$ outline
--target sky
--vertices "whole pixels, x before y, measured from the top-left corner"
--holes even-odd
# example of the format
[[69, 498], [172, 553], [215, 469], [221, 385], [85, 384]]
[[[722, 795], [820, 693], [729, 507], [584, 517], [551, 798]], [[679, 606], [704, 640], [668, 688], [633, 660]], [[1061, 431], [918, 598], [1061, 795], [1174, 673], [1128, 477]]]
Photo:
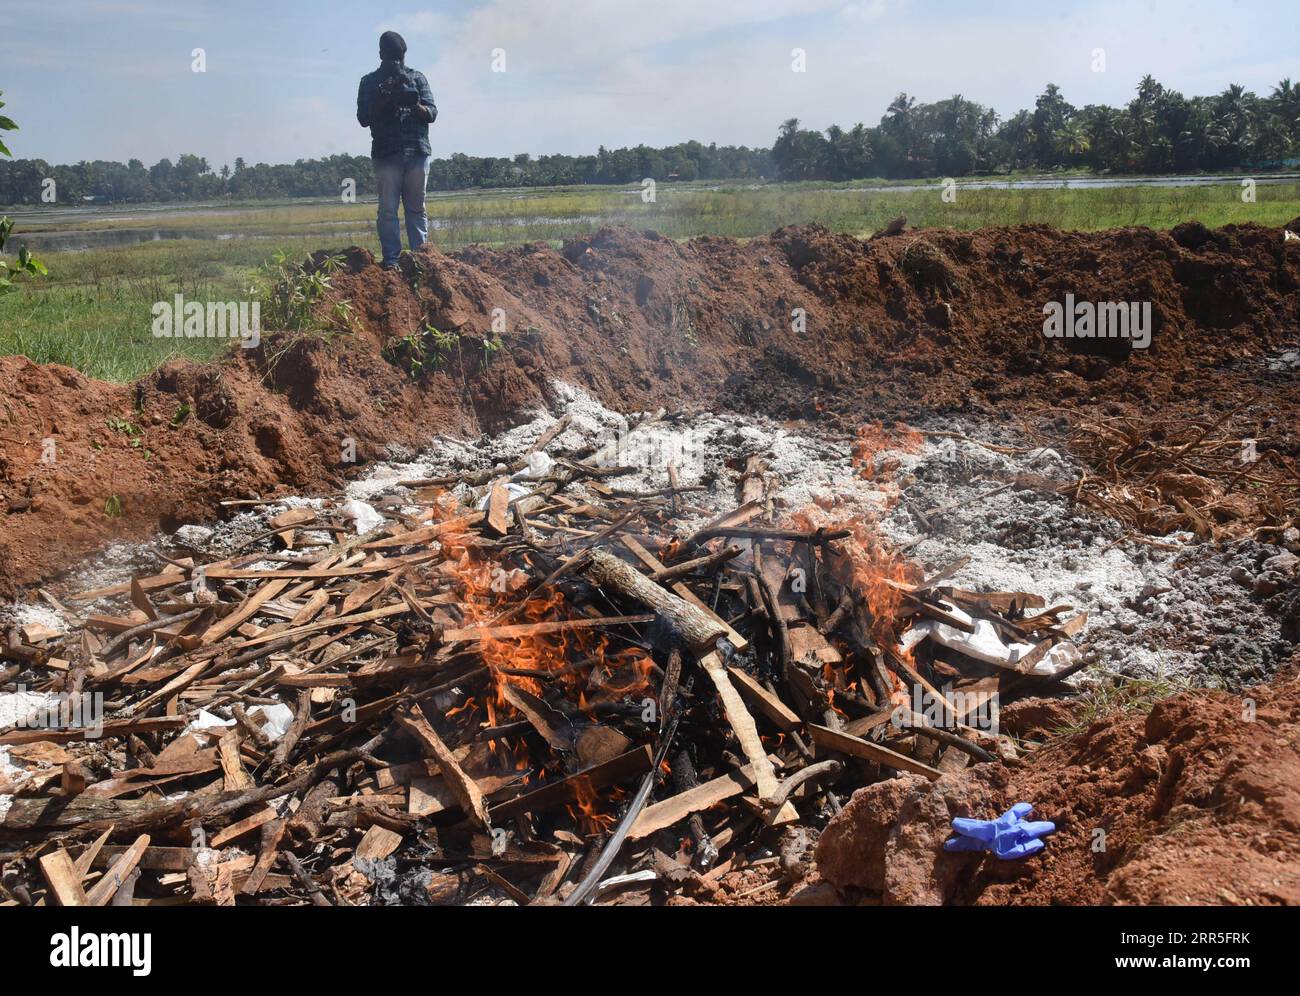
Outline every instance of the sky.
[[[441, 115], [430, 133], [435, 156], [579, 153], [642, 143], [657, 146], [688, 140], [769, 147], [782, 120], [797, 116], [807, 128], [875, 122], [900, 90], [927, 102], [959, 93], [1009, 116], [1055, 81], [1072, 104], [1125, 103], [1145, 73], [1188, 95], [1216, 93], [1233, 81], [1265, 95], [1284, 76], [1300, 81], [1300, 4], [1292, 0], [1103, 0], [1097, 2], [892, 0], [469, 0], [441, 3], [244, 0], [0, 0], [0, 98], [21, 129], [5, 139], [16, 157], [63, 163], [92, 159], [154, 161], [192, 151], [218, 168], [242, 156], [249, 164], [369, 152], [369, 136], [355, 121], [356, 82], [378, 64], [377, 37], [385, 29], [399, 30], [408, 42], [407, 64], [427, 74]], [[203, 49], [204, 72], [194, 72], [194, 49]], [[803, 71], [795, 72], [795, 48], [803, 51]]]

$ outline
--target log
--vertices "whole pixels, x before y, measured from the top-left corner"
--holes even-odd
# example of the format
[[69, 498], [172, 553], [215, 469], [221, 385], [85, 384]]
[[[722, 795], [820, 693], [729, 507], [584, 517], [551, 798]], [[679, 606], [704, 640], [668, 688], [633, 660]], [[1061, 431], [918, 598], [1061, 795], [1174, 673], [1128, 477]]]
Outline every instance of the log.
[[698, 653], [710, 651], [720, 638], [726, 635], [726, 628], [699, 608], [652, 581], [624, 561], [605, 551], [592, 551], [585, 573], [594, 583], [646, 606], [671, 625], [691, 650]]
[[[738, 652], [743, 652], [749, 648], [749, 641], [709, 608], [703, 601], [698, 598], [684, 582], [677, 581], [672, 584], [672, 591], [704, 612], [713, 620], [726, 629], [727, 639]], [[648, 551], [637, 541], [628, 535], [620, 538], [624, 546], [652, 571], [664, 570], [664, 564]]]

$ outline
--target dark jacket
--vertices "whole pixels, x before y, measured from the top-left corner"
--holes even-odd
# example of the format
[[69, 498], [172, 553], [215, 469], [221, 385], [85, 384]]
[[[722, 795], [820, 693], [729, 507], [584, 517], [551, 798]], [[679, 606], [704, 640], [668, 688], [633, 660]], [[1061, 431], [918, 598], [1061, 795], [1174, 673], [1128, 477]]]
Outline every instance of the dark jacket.
[[[398, 62], [384, 61], [377, 70], [363, 77], [360, 82], [357, 100], [357, 120], [362, 127], [370, 127], [372, 135], [372, 158], [377, 159], [402, 154], [429, 156], [431, 152], [428, 136], [428, 126], [438, 113], [426, 76]], [[424, 121], [416, 112], [416, 104], [423, 106], [431, 121]]]

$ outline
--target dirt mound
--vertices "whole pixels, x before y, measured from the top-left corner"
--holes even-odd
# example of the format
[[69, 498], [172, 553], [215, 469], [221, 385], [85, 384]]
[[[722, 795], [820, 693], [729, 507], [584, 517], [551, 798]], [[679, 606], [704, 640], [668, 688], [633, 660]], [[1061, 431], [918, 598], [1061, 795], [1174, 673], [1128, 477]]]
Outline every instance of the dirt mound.
[[[913, 775], [861, 789], [822, 835], [816, 852], [819, 875], [851, 899], [891, 903], [1066, 904], [1297, 904], [1300, 894], [1300, 682], [1293, 674], [1252, 690], [1250, 700], [1221, 693], [1186, 693], [1161, 701], [1146, 716], [1114, 715], [1071, 737], [1055, 740], [1017, 766], [982, 765], [932, 783]], [[942, 852], [952, 816], [991, 818], [1022, 799], [1036, 804], [1035, 818], [1055, 821], [1058, 828], [1042, 854], [1016, 863]]]
[[[913, 418], [925, 412], [965, 412], [1008, 419], [1035, 404], [1104, 405], [1139, 414], [1156, 406], [1206, 413], [1238, 410], [1275, 418], [1276, 445], [1298, 451], [1288, 418], [1300, 393], [1292, 373], [1270, 370], [1261, 357], [1294, 342], [1300, 311], [1300, 244], [1284, 245], [1281, 230], [1247, 225], [1213, 231], [1065, 233], [1039, 226], [964, 232], [929, 229], [866, 242], [816, 227], [786, 228], [746, 243], [708, 237], [681, 244], [653, 234], [610, 228], [555, 250], [541, 243], [507, 251], [471, 248], [447, 257], [429, 249], [405, 260], [402, 272], [382, 272], [366, 250], [349, 249], [333, 294], [352, 303], [353, 335], [266, 337], [262, 346], [210, 365], [173, 364], [131, 386], [112, 386], [16, 357], [0, 358], [0, 390], [6, 399], [0, 467], [0, 593], [39, 582], [111, 539], [138, 537], [211, 515], [217, 500], [333, 487], [355, 467], [342, 458], [350, 439], [359, 463], [379, 457], [388, 443], [419, 447], [434, 433], [497, 429], [543, 398], [553, 377], [576, 383], [613, 407], [709, 405], [854, 426], [862, 419]], [[1043, 305], [1070, 292], [1079, 300], [1151, 301], [1156, 332], [1151, 349], [1122, 356], [1086, 355], [1043, 337]], [[393, 343], [411, 337], [416, 350], [430, 327], [456, 340], [455, 355], [445, 363], [403, 364]]]

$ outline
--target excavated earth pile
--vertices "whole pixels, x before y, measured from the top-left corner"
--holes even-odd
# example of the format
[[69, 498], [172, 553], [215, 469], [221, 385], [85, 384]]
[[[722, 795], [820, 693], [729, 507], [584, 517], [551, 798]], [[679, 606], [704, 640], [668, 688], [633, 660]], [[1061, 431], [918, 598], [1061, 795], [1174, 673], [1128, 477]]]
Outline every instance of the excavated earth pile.
[[[721, 406], [851, 430], [864, 420], [914, 420], [929, 413], [959, 413], [1007, 421], [1049, 404], [1140, 416], [1225, 415], [1253, 418], [1279, 454], [1294, 458], [1297, 381], [1287, 359], [1300, 325], [1300, 242], [1284, 242], [1281, 230], [1248, 225], [1209, 231], [1192, 222], [1167, 233], [1139, 229], [1077, 234], [1031, 225], [966, 233], [929, 229], [865, 242], [816, 227], [788, 228], [747, 243], [708, 237], [681, 244], [651, 234], [611, 228], [553, 250], [541, 243], [507, 251], [470, 248], [447, 257], [431, 250], [406, 259], [403, 272], [382, 272], [365, 250], [350, 250], [332, 293], [351, 303], [353, 334], [267, 337], [262, 346], [207, 365], [176, 361], [132, 385], [108, 385], [59, 366], [38, 366], [21, 357], [0, 357], [4, 444], [0, 455], [0, 594], [31, 586], [113, 539], [138, 538], [211, 516], [216, 500], [334, 487], [361, 463], [387, 456], [390, 445], [422, 447], [436, 431], [471, 434], [509, 424], [544, 398], [555, 378], [582, 387], [613, 408]], [[1151, 301], [1155, 333], [1151, 348], [1118, 356], [1114, 340], [1045, 340], [1042, 306], [1069, 293], [1080, 300]], [[415, 379], [393, 353], [394, 344], [428, 326], [470, 339], [492, 337], [495, 319], [503, 345], [488, 364], [462, 349], [457, 360]], [[1082, 344], [1111, 355], [1091, 355], [1068, 348]]]

